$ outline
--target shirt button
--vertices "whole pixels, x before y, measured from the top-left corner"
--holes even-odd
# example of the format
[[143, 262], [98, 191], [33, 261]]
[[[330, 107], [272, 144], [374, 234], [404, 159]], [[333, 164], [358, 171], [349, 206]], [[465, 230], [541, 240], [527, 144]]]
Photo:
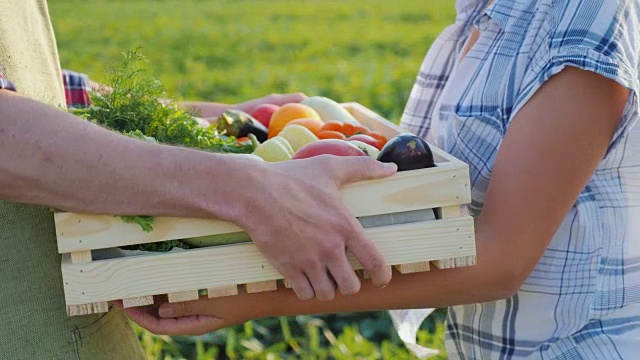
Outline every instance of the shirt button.
[[485, 13], [483, 13], [475, 22], [476, 27], [480, 30], [483, 31], [488, 29], [489, 27], [490, 16]]

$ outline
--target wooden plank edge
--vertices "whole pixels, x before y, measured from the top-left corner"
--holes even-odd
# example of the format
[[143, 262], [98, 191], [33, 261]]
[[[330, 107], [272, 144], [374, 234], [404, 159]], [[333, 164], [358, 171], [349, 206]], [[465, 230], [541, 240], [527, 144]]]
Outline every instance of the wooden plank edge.
[[457, 205], [452, 205], [454, 206], [447, 206], [434, 209], [436, 210], [435, 213], [437, 219], [445, 219], [459, 217], [461, 216], [462, 212], [461, 206]]
[[426, 261], [427, 262], [420, 262], [408, 264], [404, 264], [396, 265], [394, 267], [398, 272], [402, 274], [406, 274], [422, 272], [430, 271], [430, 262]]
[[433, 265], [440, 269], [450, 269], [454, 268], [463, 267], [475, 266], [477, 261], [476, 256], [465, 256], [463, 257], [459, 257], [447, 259], [444, 259], [432, 261]]
[[262, 292], [273, 291], [277, 290], [277, 280], [270, 280], [268, 281], [263, 281], [244, 284], [247, 293], [257, 293]]
[[151, 296], [144, 296], [124, 299], [122, 300], [124, 309], [125, 308], [138, 307], [152, 305], [154, 304], [154, 300], [153, 296], [149, 295]]
[[71, 252], [70, 255], [70, 259], [71, 263], [75, 263], [90, 262], [92, 261], [92, 255], [90, 250], [86, 250], [88, 251], [79, 251]]
[[87, 315], [102, 313], [107, 313], [109, 310], [109, 306], [108, 302], [96, 302], [98, 303], [93, 303], [78, 305], [71, 305], [67, 306], [67, 314], [69, 317]]
[[[93, 303], [67, 306], [67, 315], [70, 317], [74, 316], [96, 314], [101, 313], [105, 313], [109, 311], [109, 302], [97, 302]], [[63, 267], [65, 264], [84, 263], [90, 263], [92, 260], [92, 256], [91, 251], [81, 251], [79, 252], [73, 252], [62, 256], [61, 262]]]
[[207, 294], [208, 298], [214, 298], [230, 296], [237, 295], [239, 294], [238, 285], [229, 285], [231, 286], [226, 286], [210, 288], [207, 289]]
[[171, 303], [183, 302], [188, 301], [198, 300], [199, 298], [199, 291], [197, 290], [190, 290], [188, 291], [183, 291], [171, 293], [167, 294], [168, 298], [168, 301]]

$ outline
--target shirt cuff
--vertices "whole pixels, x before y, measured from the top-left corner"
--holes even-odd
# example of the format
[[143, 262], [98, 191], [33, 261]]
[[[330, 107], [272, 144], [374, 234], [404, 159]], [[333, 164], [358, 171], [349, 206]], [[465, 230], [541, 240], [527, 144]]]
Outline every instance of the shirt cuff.
[[86, 74], [63, 69], [62, 71], [66, 102], [68, 108], [79, 108], [86, 107], [91, 105], [89, 94], [91, 87], [89, 79]]

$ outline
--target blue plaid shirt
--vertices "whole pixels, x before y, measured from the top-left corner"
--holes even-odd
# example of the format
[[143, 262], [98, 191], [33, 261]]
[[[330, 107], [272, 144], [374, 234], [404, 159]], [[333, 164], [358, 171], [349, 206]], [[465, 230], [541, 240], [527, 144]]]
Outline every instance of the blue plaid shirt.
[[[640, 128], [633, 126], [639, 117], [638, 93], [640, 80], [640, 0], [496, 0], [487, 7], [487, 0], [459, 0], [457, 4], [458, 15], [455, 23], [443, 31], [426, 56], [400, 123], [409, 130], [424, 137], [469, 164], [472, 186], [472, 202], [468, 210], [473, 216], [481, 212], [498, 149], [513, 116], [549, 78], [569, 65], [592, 71], [614, 80], [632, 90], [621, 124], [600, 166], [570, 211], [534, 270], [515, 296], [501, 301], [449, 308], [446, 342], [450, 359], [640, 359]], [[462, 62], [457, 61], [473, 26], [480, 31], [480, 38]]]

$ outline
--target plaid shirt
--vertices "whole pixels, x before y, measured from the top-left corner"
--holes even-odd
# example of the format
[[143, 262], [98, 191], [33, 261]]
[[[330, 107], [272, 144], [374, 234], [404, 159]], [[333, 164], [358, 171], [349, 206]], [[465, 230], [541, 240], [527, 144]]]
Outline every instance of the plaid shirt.
[[[91, 90], [90, 83], [88, 77], [84, 74], [68, 70], [62, 70], [63, 80], [67, 107], [72, 108], [85, 107], [90, 105], [89, 90]], [[0, 89], [4, 89], [14, 91], [18, 90], [12, 82], [5, 78], [2, 72], [2, 68], [0, 65]]]
[[[405, 128], [424, 137], [469, 164], [472, 186], [472, 203], [467, 210], [474, 216], [481, 211], [498, 150], [512, 118], [547, 80], [567, 66], [579, 67], [617, 81], [632, 92], [617, 131], [603, 160], [563, 222], [534, 270], [516, 295], [505, 300], [450, 308], [448, 313], [446, 343], [450, 359], [640, 359], [640, 128], [633, 126], [639, 117], [638, 92], [640, 88], [640, 0], [496, 0], [485, 9], [487, 0], [458, 0], [456, 22], [441, 33], [426, 56], [400, 122]], [[466, 39], [475, 25], [480, 32], [480, 37], [463, 61], [458, 61]]]

